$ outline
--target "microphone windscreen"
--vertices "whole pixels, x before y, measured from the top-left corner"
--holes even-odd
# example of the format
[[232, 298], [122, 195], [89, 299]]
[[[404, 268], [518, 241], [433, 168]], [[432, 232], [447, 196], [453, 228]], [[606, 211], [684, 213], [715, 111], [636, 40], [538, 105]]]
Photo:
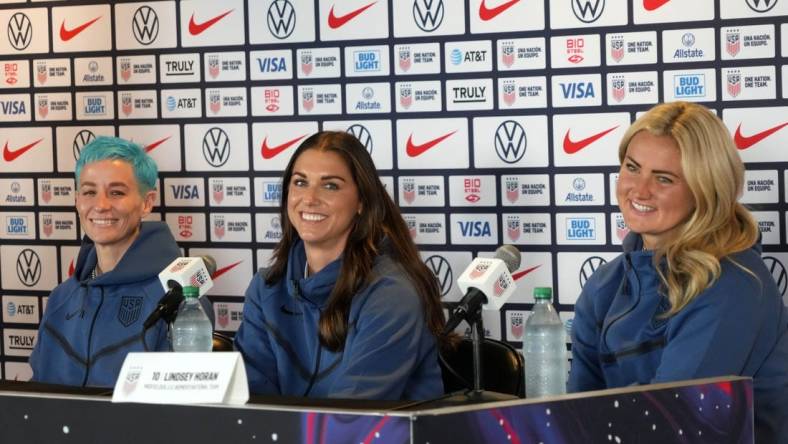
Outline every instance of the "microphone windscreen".
[[496, 249], [494, 258], [502, 260], [506, 264], [507, 268], [510, 273], [514, 273], [520, 267], [521, 259], [521, 254], [519, 250], [514, 246], [509, 244], [505, 244]]
[[202, 255], [201, 258], [210, 276], [213, 277], [213, 274], [216, 272], [217, 268], [217, 264], [215, 260], [212, 256], [208, 255]]

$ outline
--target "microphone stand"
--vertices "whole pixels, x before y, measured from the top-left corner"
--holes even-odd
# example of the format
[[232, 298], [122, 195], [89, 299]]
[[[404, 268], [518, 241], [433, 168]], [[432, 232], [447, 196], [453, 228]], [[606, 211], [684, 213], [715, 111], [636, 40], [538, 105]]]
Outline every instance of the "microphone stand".
[[480, 305], [476, 310], [468, 314], [466, 321], [471, 326], [472, 353], [473, 365], [473, 388], [466, 389], [447, 394], [441, 397], [436, 399], [418, 402], [413, 405], [406, 405], [410, 408], [416, 405], [423, 406], [422, 408], [435, 408], [439, 407], [468, 405], [480, 403], [516, 400], [521, 398], [513, 395], [483, 390], [483, 373], [482, 364], [483, 352], [482, 348], [484, 339], [484, 329], [482, 317], [482, 309]]

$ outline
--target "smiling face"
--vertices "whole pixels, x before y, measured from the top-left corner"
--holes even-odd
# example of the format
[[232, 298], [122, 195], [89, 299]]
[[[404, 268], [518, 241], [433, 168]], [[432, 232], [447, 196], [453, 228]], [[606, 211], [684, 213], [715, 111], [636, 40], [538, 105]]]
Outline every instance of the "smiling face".
[[111, 248], [122, 255], [138, 235], [141, 219], [149, 214], [153, 207], [155, 191], [149, 191], [142, 196], [132, 166], [126, 161], [115, 159], [106, 159], [85, 165], [80, 174], [76, 201], [76, 205], [82, 227], [90, 239], [101, 249]]
[[669, 136], [656, 136], [643, 129], [633, 136], [627, 148], [626, 155], [622, 163], [616, 190], [617, 199], [625, 221], [630, 230], [642, 235], [645, 248], [652, 249], [656, 248], [691, 215], [695, 207], [692, 193], [684, 177], [681, 165], [681, 156], [677, 143]]
[[358, 194], [358, 190], [348, 166], [342, 157], [335, 152], [307, 149], [296, 159], [288, 188], [287, 211], [290, 222], [304, 243], [309, 257], [311, 251], [322, 256], [338, 257], [344, 249], [356, 216], [362, 210]]

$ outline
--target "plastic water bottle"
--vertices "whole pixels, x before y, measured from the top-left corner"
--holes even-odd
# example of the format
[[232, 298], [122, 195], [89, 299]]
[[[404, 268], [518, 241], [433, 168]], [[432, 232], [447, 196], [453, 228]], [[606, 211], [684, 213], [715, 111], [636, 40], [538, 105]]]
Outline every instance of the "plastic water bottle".
[[538, 287], [534, 289], [535, 302], [532, 313], [528, 318], [525, 325], [524, 353], [525, 367], [526, 398], [532, 398], [562, 394], [566, 393], [567, 367], [566, 334], [562, 323], [556, 311], [551, 303], [552, 291], [550, 287]]
[[172, 334], [173, 350], [177, 352], [208, 352], [212, 351], [212, 341], [213, 331], [211, 323], [204, 311], [199, 301], [199, 291], [197, 287], [187, 286], [183, 288], [184, 299], [179, 308], [178, 314], [172, 326]]

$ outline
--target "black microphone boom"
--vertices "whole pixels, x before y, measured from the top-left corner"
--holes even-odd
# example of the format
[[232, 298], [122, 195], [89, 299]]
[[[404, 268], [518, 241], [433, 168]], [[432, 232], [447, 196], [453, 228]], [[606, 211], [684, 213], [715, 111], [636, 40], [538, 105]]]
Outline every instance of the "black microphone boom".
[[167, 323], [172, 322], [179, 307], [184, 298], [182, 288], [179, 284], [175, 283], [171, 287], [159, 301], [156, 308], [149, 316], [144, 323], [143, 331], [147, 331], [151, 327], [160, 319], [164, 319]]

